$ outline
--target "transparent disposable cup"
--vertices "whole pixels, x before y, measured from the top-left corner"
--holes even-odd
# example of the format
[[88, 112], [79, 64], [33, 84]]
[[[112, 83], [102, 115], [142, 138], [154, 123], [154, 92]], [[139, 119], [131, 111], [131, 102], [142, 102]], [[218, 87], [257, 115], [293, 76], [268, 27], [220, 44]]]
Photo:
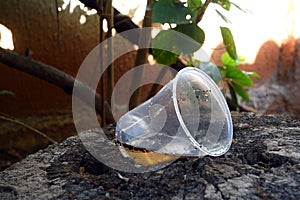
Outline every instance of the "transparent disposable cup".
[[207, 155], [215, 156], [219, 156], [225, 153], [229, 150], [232, 140], [233, 131], [231, 115], [224, 97], [221, 91], [212, 79], [205, 72], [193, 67], [186, 67], [178, 73], [174, 79], [167, 84], [153, 97], [137, 107], [123, 115], [117, 122], [116, 133], [116, 139], [121, 143], [138, 148], [165, 154], [182, 156], [199, 157]]

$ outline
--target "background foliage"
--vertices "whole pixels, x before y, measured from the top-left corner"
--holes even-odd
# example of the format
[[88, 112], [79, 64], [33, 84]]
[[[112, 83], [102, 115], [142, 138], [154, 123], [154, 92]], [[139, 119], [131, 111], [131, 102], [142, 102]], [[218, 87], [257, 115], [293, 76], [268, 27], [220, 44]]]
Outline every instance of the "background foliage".
[[[162, 30], [153, 40], [153, 53], [158, 63], [171, 66], [182, 56], [188, 58], [187, 66], [201, 67], [201, 61], [198, 61], [193, 58], [193, 53], [200, 49], [205, 41], [205, 32], [198, 25], [202, 18], [207, 8], [210, 3], [218, 4], [222, 11], [217, 9], [216, 12], [226, 23], [230, 21], [221, 13], [230, 11], [231, 6], [236, 6], [237, 8], [242, 10], [239, 6], [227, 0], [207, 0], [203, 2], [200, 0], [189, 0], [185, 1], [169, 0], [158, 0], [148, 6], [148, 9], [152, 10], [152, 21], [163, 24], [169, 24], [169, 30]], [[217, 67], [221, 70], [223, 80], [227, 83], [234, 104], [237, 109], [238, 105], [238, 95], [245, 100], [250, 100], [245, 87], [251, 87], [253, 84], [251, 77], [258, 77], [257, 73], [241, 71], [238, 66], [243, 59], [238, 55], [233, 36], [229, 28], [220, 26], [220, 33], [222, 36], [225, 49], [226, 47], [226, 52], [222, 57], [222, 61], [223, 65]], [[177, 38], [175, 30], [186, 35], [193, 39], [192, 41], [182, 37], [180, 42], [178, 42], [173, 38]], [[214, 63], [205, 63], [206, 66], [212, 67], [216, 67]], [[158, 48], [163, 48], [172, 49], [173, 52], [166, 51]], [[213, 77], [217, 74], [208, 73]]]

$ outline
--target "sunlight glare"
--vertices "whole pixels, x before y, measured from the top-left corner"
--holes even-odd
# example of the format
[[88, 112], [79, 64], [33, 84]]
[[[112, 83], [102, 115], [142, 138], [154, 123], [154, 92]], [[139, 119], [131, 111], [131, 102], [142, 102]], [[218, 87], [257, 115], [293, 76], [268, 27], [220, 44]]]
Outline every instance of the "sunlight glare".
[[80, 20], [80, 24], [82, 24], [86, 23], [86, 16], [85, 15], [81, 15], [80, 18], [79, 22]]
[[13, 50], [14, 48], [13, 40], [12, 38], [12, 34], [11, 30], [10, 30], [6, 27], [4, 25], [0, 24], [0, 47], [6, 49]]
[[108, 24], [106, 19], [103, 19], [103, 31], [106, 33], [108, 30]]

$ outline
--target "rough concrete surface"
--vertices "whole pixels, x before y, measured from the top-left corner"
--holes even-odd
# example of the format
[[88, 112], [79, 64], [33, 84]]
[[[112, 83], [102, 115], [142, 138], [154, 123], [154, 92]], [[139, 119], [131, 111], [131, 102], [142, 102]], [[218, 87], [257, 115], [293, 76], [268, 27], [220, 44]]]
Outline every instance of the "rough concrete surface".
[[[119, 172], [104, 165], [91, 156], [84, 147], [78, 137], [71, 137], [61, 143], [53, 145], [30, 156], [0, 173], [0, 199], [300, 199], [300, 121], [287, 116], [277, 115], [258, 115], [251, 113], [232, 113], [234, 128], [234, 138], [230, 151], [221, 157], [204, 157], [199, 159], [181, 158], [164, 168], [157, 171], [144, 173], [131, 173]], [[105, 132], [113, 132], [115, 127], [109, 126]]]

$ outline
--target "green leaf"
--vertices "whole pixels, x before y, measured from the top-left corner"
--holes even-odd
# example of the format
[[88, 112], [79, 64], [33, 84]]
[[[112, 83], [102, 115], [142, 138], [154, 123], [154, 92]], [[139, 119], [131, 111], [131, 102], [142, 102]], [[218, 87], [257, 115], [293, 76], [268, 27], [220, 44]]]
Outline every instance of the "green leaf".
[[159, 32], [153, 40], [152, 43], [152, 48], [165, 50], [170, 51], [176, 54], [180, 54], [180, 50], [176, 44], [177, 41], [175, 41], [176, 37], [175, 38], [176, 31], [170, 30], [163, 30]]
[[220, 17], [227, 23], [231, 24], [231, 21], [224, 15], [219, 11], [216, 9], [215, 10]]
[[232, 82], [232, 86], [233, 86], [237, 94], [242, 97], [243, 100], [249, 101], [250, 99], [248, 94], [244, 88], [240, 85], [236, 83]]
[[235, 67], [227, 66], [226, 67], [226, 77], [233, 80], [234, 81], [242, 85], [250, 87], [253, 85], [253, 81], [245, 74], [239, 69]]
[[249, 72], [243, 71], [243, 73], [247, 75], [249, 77], [261, 78], [260, 77], [260, 75], [258, 73], [254, 72]]
[[[154, 2], [152, 6], [151, 5], [152, 13], [152, 21], [154, 22], [165, 23], [186, 24], [190, 23], [192, 18], [194, 17], [194, 14], [189, 7], [185, 7], [182, 2], [178, 2], [174, 0], [161, 0]], [[188, 15], [189, 16], [191, 17], [189, 19]]]
[[199, 7], [200, 9], [203, 5], [201, 0], [189, 0], [187, 1], [188, 5], [188, 6], [191, 10], [192, 12], [193, 10], [194, 16], [198, 15], [198, 14], [200, 10]]
[[235, 90], [231, 84], [229, 83], [228, 85], [230, 92], [231, 97], [235, 108], [239, 107], [238, 106], [238, 102]]
[[192, 23], [192, 24], [179, 25], [173, 30], [163, 30], [153, 39], [152, 43], [153, 53], [154, 56], [159, 63], [167, 65], [172, 64], [176, 61], [177, 57], [182, 53], [186, 54], [190, 54], [198, 50], [201, 46], [204, 41], [204, 33], [196, 24]]
[[238, 5], [235, 3], [231, 2], [231, 4], [235, 6], [236, 8], [245, 13], [249, 12], [248, 11], [242, 8]]
[[192, 9], [199, 9], [203, 5], [201, 0], [188, 0], [187, 3], [188, 3], [188, 7]]
[[238, 62], [231, 58], [227, 52], [226, 52], [221, 56], [221, 60], [224, 66], [236, 67], [237, 66], [241, 63], [239, 62]]
[[228, 11], [229, 11], [231, 6], [231, 2], [228, 0], [212, 0], [212, 2], [218, 4], [223, 8]]
[[170, 66], [172, 64], [176, 63], [178, 56], [178, 54], [175, 54], [169, 51], [164, 50], [160, 49], [156, 49], [154, 48], [153, 47], [152, 52], [157, 62], [164, 65]]
[[241, 56], [238, 56], [239, 60], [238, 58], [238, 62], [232, 59], [228, 53], [229, 52], [225, 52], [223, 55], [222, 53], [221, 60], [224, 66], [228, 66], [235, 67], [241, 64], [241, 62], [245, 61], [245, 58]]
[[223, 41], [226, 48], [226, 50], [232, 59], [236, 60], [237, 62], [239, 61], [234, 40], [231, 32], [229, 28], [225, 27], [220, 27], [222, 36], [223, 37]]
[[210, 76], [214, 81], [217, 85], [222, 79], [222, 75], [219, 69], [214, 63], [210, 62], [200, 62], [201, 63], [197, 66], [199, 66], [199, 70], [200, 69]]
[[201, 47], [204, 42], [205, 38], [205, 34], [203, 30], [195, 23], [190, 23], [192, 24], [186, 24], [178, 25], [174, 30], [184, 34], [188, 36], [189, 37], [183, 37], [179, 36], [175, 37], [182, 40], [181, 41], [177, 41], [179, 47], [182, 52], [186, 54], [192, 53], [196, 51]]

